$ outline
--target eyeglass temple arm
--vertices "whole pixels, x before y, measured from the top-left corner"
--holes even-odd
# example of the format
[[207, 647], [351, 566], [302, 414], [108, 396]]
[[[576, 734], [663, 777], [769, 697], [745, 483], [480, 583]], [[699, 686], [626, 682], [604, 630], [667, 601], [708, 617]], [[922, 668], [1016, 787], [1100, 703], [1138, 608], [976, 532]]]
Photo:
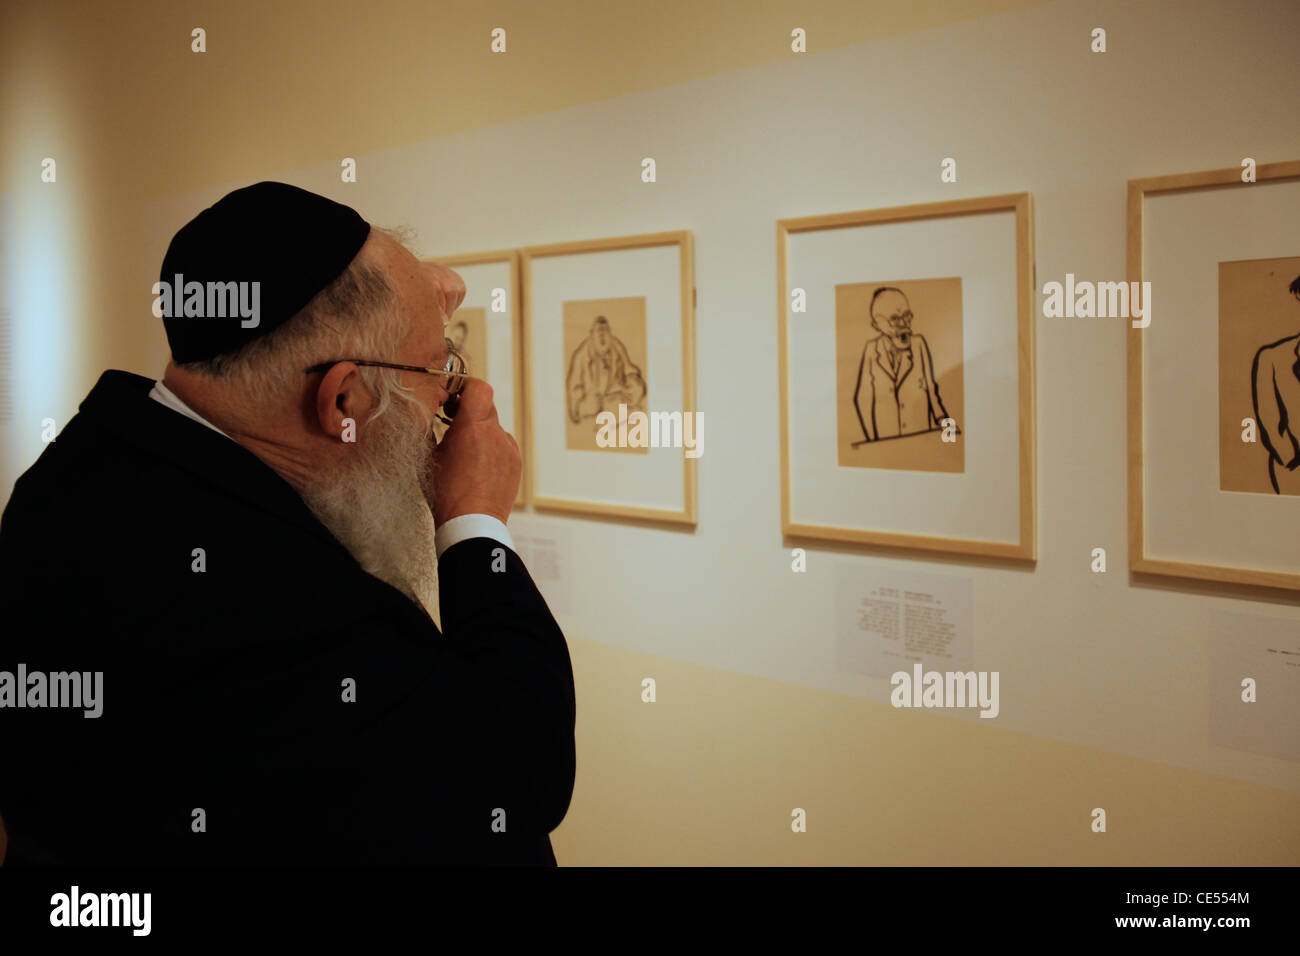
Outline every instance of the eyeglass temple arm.
[[424, 372], [430, 374], [440, 374], [468, 378], [475, 378], [463, 371], [459, 372], [422, 366], [404, 365], [355, 359], [345, 359], [313, 365], [304, 370], [307, 374], [327, 370], [335, 365], [345, 362], [357, 365], [373, 367], [380, 367]]

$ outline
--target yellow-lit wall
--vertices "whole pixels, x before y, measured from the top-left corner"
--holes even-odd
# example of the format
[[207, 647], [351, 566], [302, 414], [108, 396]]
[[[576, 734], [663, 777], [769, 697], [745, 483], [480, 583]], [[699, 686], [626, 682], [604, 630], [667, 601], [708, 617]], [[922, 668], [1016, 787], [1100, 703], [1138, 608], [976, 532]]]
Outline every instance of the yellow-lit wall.
[[[6, 10], [0, 31], [4, 142], [2, 187], [11, 210], [4, 292], [14, 308], [17, 373], [13, 421], [1, 427], [0, 498], [40, 451], [40, 419], [65, 423], [104, 367], [157, 375], [166, 345], [146, 292], [158, 273], [158, 225], [144, 214], [200, 192], [584, 104], [786, 60], [792, 26], [807, 28], [812, 53], [897, 38], [944, 24], [976, 20], [999, 32], [1045, 5], [1025, 2], [729, 2], [432, 4], [421, 2], [274, 4], [255, 2], [189, 5], [152, 0], [134, 4], [46, 3]], [[578, 689], [579, 772], [572, 809], [552, 838], [560, 863], [1075, 864], [1279, 864], [1300, 862], [1300, 804], [1295, 769], [1271, 758], [1241, 756], [1232, 778], [1174, 766], [1159, 746], [1146, 758], [946, 716], [893, 710], [886, 704], [628, 649], [569, 629]], [[1133, 171], [1132, 176], [1234, 164], [1235, 157], [1183, 167], [1164, 155], [1159, 116], [1135, 130], [1133, 151], [1163, 165]], [[1170, 29], [1205, 32], [1206, 48], [1233, 41], [1170, 3]], [[1245, 595], [1240, 609], [1296, 617], [1294, 599]], [[1200, 599], [1174, 592], [1145, 599], [1140, 612], [1158, 629], [1170, 603]], [[1092, 5], [1061, 2], [1053, 20], [1086, 27]], [[511, 53], [492, 60], [484, 52], [491, 27], [507, 26]], [[774, 197], [770, 218], [829, 210], [797, 205]], [[1284, 82], [1286, 63], [1259, 63], [1261, 83]], [[1074, 737], [1093, 707], [1084, 687], [1075, 701]], [[662, 688], [655, 706], [642, 704], [638, 688], [647, 675]], [[58, 159], [58, 186], [39, 183], [40, 160]], [[1081, 613], [1079, 604], [1035, 609], [1039, 620]], [[1092, 834], [1087, 812], [1106, 806], [1109, 832]], [[1027, 627], [1015, 637], [1034, 655], [1045, 635]], [[208, 53], [190, 53], [190, 29], [206, 28]], [[790, 832], [792, 807], [808, 811], [808, 833]], [[1120, 205], [1113, 222], [1122, 227], [1123, 175], [1108, 175]], [[1064, 406], [1045, 386], [1039, 416]], [[1089, 115], [1089, 85], [1081, 80], [1074, 105]], [[1124, 731], [1098, 713], [1108, 742]], [[1060, 184], [1030, 183], [1049, 202]], [[589, 237], [520, 235], [517, 242]], [[1099, 4], [1097, 18], [1113, 16], [1120, 4]], [[777, 526], [775, 511], [745, 519]], [[1040, 232], [1040, 247], [1066, 241]], [[798, 135], [774, 119], [774, 135]], [[1043, 561], [1061, 561], [1048, 540]], [[1182, 688], [1184, 704], [1205, 688]], [[1049, 666], [1078, 666], [1063, 654]], [[775, 325], [770, 307], [757, 321]], [[720, 496], [705, 487], [702, 505]]]
[[[1297, 794], [1072, 744], [827, 693], [570, 638], [578, 697], [578, 781], [569, 815], [551, 838], [561, 864], [734, 865], [1295, 865], [1297, 861]], [[636, 689], [647, 674], [661, 687], [654, 706], [642, 703]], [[1089, 812], [1099, 805], [1107, 810], [1107, 834], [1091, 833]], [[791, 832], [791, 809], [807, 811], [807, 833]]]

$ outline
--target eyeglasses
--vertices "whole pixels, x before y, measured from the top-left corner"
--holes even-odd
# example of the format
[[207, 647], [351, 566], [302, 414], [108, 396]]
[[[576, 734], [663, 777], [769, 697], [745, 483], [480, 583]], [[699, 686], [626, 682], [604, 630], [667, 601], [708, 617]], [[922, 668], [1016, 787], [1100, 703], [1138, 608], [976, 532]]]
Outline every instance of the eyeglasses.
[[327, 370], [333, 366], [342, 362], [348, 362], [360, 366], [380, 367], [419, 372], [428, 374], [448, 376], [447, 387], [449, 398], [443, 406], [443, 413], [436, 416], [445, 424], [451, 425], [451, 419], [458, 409], [460, 397], [468, 377], [469, 364], [467, 358], [449, 339], [445, 339], [448, 350], [448, 359], [443, 368], [426, 367], [357, 359], [340, 359], [316, 364], [306, 369], [305, 373], [313, 373]]

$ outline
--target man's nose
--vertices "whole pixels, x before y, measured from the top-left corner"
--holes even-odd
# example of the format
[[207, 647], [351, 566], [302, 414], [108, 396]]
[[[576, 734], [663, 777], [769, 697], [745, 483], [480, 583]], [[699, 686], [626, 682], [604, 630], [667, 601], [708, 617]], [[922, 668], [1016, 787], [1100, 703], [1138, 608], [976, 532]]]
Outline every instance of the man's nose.
[[461, 277], [454, 271], [445, 267], [440, 267], [442, 272], [442, 289], [445, 301], [446, 314], [450, 315], [458, 309], [466, 295], [466, 287]]

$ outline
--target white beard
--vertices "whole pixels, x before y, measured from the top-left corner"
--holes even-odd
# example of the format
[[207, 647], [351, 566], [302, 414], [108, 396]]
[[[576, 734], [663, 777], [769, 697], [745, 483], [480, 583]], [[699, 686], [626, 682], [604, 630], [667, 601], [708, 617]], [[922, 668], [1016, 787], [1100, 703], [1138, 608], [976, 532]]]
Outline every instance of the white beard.
[[347, 446], [355, 457], [348, 466], [314, 479], [302, 492], [303, 501], [367, 572], [389, 584], [423, 607], [436, 622], [440, 621], [434, 521], [429, 503], [432, 493], [429, 465], [434, 447], [432, 422], [411, 403], [393, 394], [390, 407], [360, 432], [358, 442]]

